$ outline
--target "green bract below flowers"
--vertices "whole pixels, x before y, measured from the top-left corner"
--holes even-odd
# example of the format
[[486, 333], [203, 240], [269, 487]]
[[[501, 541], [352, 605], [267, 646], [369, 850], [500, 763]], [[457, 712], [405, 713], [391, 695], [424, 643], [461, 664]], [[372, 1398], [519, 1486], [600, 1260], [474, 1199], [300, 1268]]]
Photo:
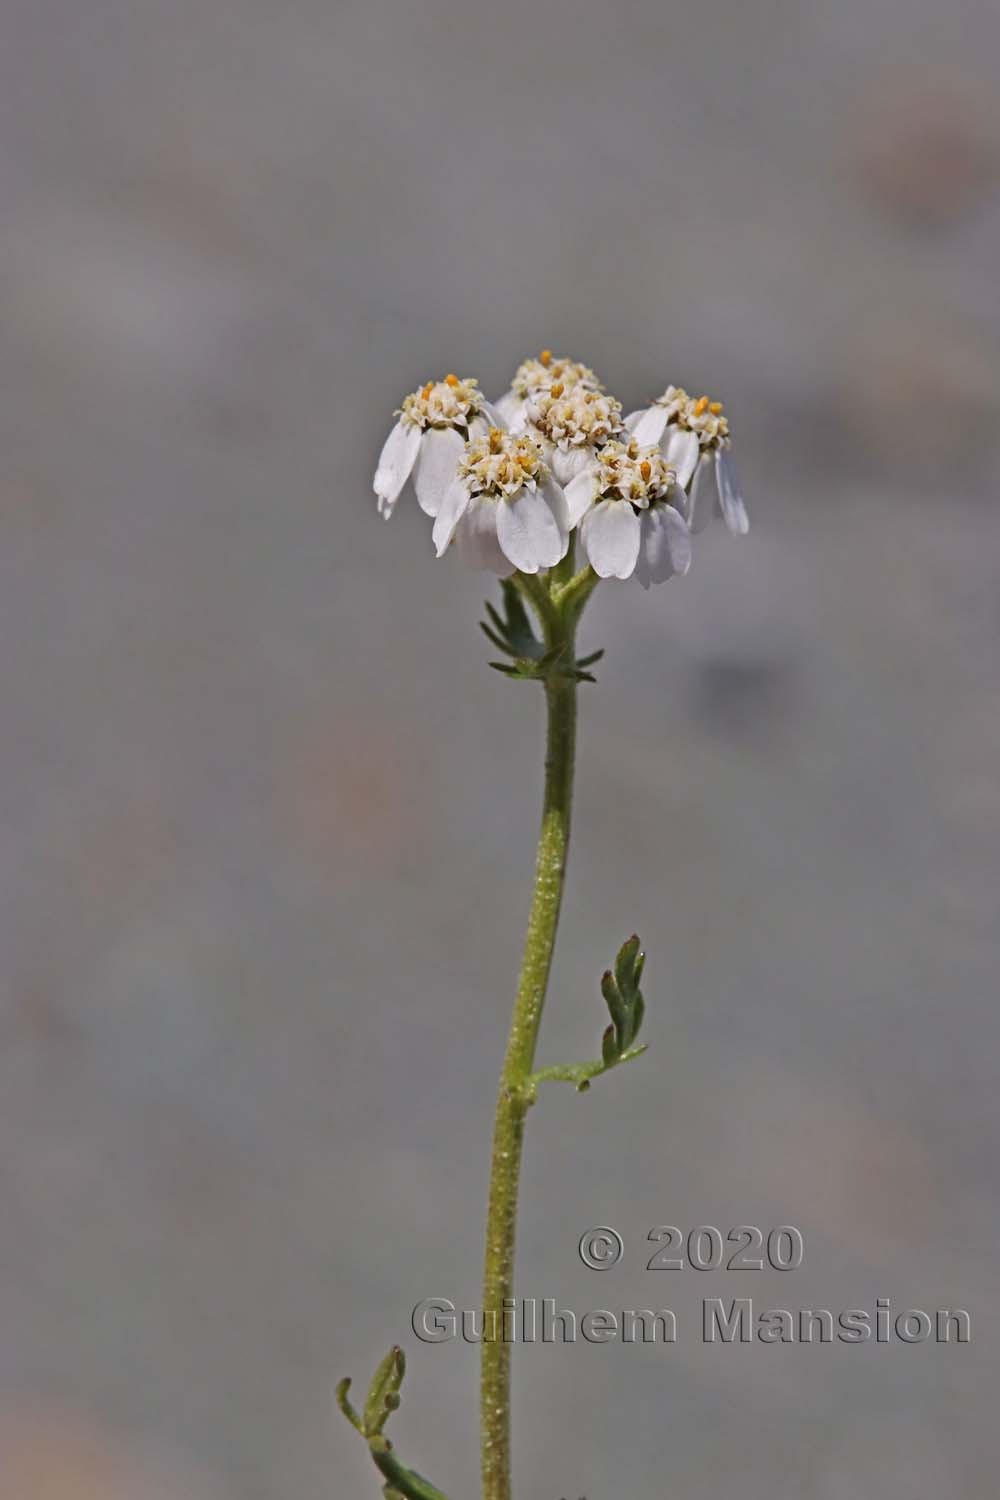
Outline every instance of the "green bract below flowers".
[[[573, 792], [578, 690], [603, 652], [577, 655], [577, 632], [586, 603], [601, 578], [635, 579], [645, 588], [689, 571], [693, 537], [717, 511], [735, 535], [748, 531], [747, 516], [731, 462], [729, 425], [720, 403], [669, 385], [657, 401], [627, 416], [589, 368], [546, 351], [519, 366], [509, 390], [491, 406], [475, 381], [450, 374], [406, 396], [380, 457], [374, 484], [380, 513], [388, 518], [408, 483], [432, 524], [432, 539], [439, 558], [455, 550], [466, 564], [502, 578], [500, 605], [487, 604], [483, 632], [503, 658], [490, 664], [510, 679], [540, 682], [545, 692], [547, 719], [543, 804], [529, 919], [495, 1110], [487, 1205], [480, 1327], [502, 1329], [505, 1309], [514, 1305], [514, 1257], [520, 1171], [529, 1110], [548, 1083], [569, 1083], [583, 1094], [598, 1078], [642, 1056], [644, 954], [638, 936], [629, 937], [595, 987], [606, 1007], [604, 1030], [589, 1060], [536, 1066], [535, 1060], [565, 882]], [[377, 1368], [361, 1411], [351, 1404], [349, 1379], [336, 1388], [341, 1411], [366, 1442], [388, 1500], [446, 1500], [442, 1491], [400, 1459], [384, 1429], [399, 1406], [406, 1356], [395, 1345]], [[512, 1500], [511, 1344], [492, 1335], [481, 1342], [480, 1425], [482, 1500]], [[481, 1008], [494, 1000], [494, 979], [484, 974]], [[442, 1427], [435, 1405], [428, 1406], [428, 1426]]]
[[586, 558], [598, 578], [635, 579], [645, 588], [689, 570], [692, 554], [690, 533], [702, 530], [715, 510], [733, 534], [746, 534], [749, 521], [732, 462], [729, 425], [721, 403], [671, 385], [647, 407], [622, 418], [622, 404], [606, 393], [591, 368], [545, 350], [519, 367], [509, 390], [492, 406], [482, 395], [476, 380], [450, 374], [407, 395], [381, 453], [374, 483], [380, 513], [389, 518], [404, 487], [411, 481], [421, 508], [434, 519], [433, 539], [439, 558], [454, 548], [467, 565], [505, 577], [516, 571], [530, 575], [555, 567], [569, 553], [572, 535], [578, 528]]

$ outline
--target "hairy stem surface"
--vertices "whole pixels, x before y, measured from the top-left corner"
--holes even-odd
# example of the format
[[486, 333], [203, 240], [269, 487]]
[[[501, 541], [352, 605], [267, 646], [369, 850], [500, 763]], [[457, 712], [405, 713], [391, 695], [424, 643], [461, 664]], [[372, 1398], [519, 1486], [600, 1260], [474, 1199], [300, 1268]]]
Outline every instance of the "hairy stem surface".
[[[483, 1298], [483, 1340], [481, 1348], [481, 1427], [483, 1500], [511, 1500], [510, 1391], [511, 1344], [503, 1339], [503, 1299], [512, 1297], [517, 1205], [525, 1119], [530, 1100], [527, 1082], [532, 1071], [563, 894], [571, 816], [577, 707], [577, 683], [572, 676], [551, 674], [546, 680], [547, 736], [543, 809], [537, 851], [533, 894], [513, 1015], [500, 1082], [494, 1129], [486, 1240]], [[578, 609], [553, 610], [542, 621], [549, 646], [564, 645], [563, 663], [572, 661]]]

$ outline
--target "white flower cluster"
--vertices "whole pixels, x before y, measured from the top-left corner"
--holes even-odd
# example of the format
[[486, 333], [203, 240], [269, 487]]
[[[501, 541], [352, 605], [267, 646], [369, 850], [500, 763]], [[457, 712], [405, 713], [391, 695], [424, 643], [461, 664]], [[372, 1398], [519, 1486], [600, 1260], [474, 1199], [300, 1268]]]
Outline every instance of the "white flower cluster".
[[529, 396], [525, 404], [524, 417], [528, 430], [539, 437], [545, 446], [547, 458], [558, 481], [565, 485], [585, 466], [596, 450], [624, 433], [621, 404], [614, 398], [583, 384], [567, 387], [560, 381]]
[[531, 574], [555, 565], [567, 554], [570, 530], [565, 497], [547, 467], [539, 444], [526, 434], [512, 434], [493, 426], [486, 437], [474, 439], [468, 446], [454, 479], [443, 497], [433, 528], [433, 539], [439, 558], [454, 540], [466, 565], [507, 576], [516, 569]]
[[656, 401], [623, 419], [621, 403], [607, 394], [590, 368], [546, 350], [519, 366], [510, 389], [492, 406], [484, 399], [475, 380], [448, 375], [407, 395], [381, 454], [374, 483], [380, 513], [388, 518], [410, 478], [421, 508], [434, 519], [433, 539], [439, 558], [453, 545], [467, 565], [506, 576], [517, 570], [530, 575], [554, 566], [566, 556], [575, 530], [588, 563], [601, 578], [634, 578], [645, 588], [690, 568], [692, 531], [700, 531], [716, 509], [734, 534], [745, 534], [749, 524], [731, 460], [729, 425], [721, 404], [670, 385]]
[[405, 424], [425, 429], [430, 426], [468, 428], [470, 421], [480, 414], [484, 401], [475, 378], [461, 379], [450, 373], [441, 382], [430, 382], [405, 398], [399, 414]]
[[656, 446], [642, 446], [634, 438], [626, 443], [611, 441], [596, 454], [594, 462], [571, 481], [565, 492], [570, 516], [579, 520], [582, 549], [595, 572], [602, 577], [626, 578], [635, 576], [643, 587], [687, 572], [691, 561], [690, 533], [685, 516], [686, 496], [673, 469]]
[[497, 410], [510, 429], [515, 431], [524, 424], [526, 403], [532, 398], [548, 391], [557, 383], [564, 390], [580, 387], [598, 392], [604, 389], [592, 369], [572, 359], [554, 356], [551, 350], [545, 348], [539, 356], [522, 362], [515, 373], [510, 389], [497, 401]]
[[374, 481], [379, 513], [389, 519], [401, 492], [411, 474], [419, 505], [430, 516], [436, 515], [441, 493], [453, 477], [467, 441], [485, 432], [491, 422], [499, 420], [480, 392], [477, 379], [461, 379], [450, 373], [443, 380], [426, 384], [406, 397], [396, 415], [400, 418], [383, 447]]
[[632, 414], [626, 421], [626, 426], [639, 443], [660, 443], [666, 456], [676, 467], [679, 481], [690, 494], [690, 527], [695, 532], [704, 529], [716, 509], [721, 513], [730, 531], [736, 534], [747, 534], [749, 523], [728, 450], [731, 444], [729, 426], [722, 403], [703, 396], [695, 398], [682, 388], [670, 385], [650, 407]]
[[546, 479], [546, 468], [539, 445], [527, 435], [508, 435], [500, 427], [492, 427], [485, 437], [475, 439], [468, 444], [458, 469], [459, 477], [468, 481], [472, 492], [498, 498], [511, 496], [524, 485]]

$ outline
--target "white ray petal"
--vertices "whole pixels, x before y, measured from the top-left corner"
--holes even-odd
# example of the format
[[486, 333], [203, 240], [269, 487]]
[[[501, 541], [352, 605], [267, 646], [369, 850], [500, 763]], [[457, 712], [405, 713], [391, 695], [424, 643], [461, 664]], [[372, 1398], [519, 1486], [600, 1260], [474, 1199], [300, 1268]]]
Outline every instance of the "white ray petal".
[[523, 488], [511, 499], [499, 502], [497, 521], [497, 534], [501, 548], [516, 568], [531, 574], [554, 565], [564, 556], [568, 546], [567, 535], [542, 491]]
[[421, 430], [416, 426], [398, 421], [387, 438], [381, 451], [373, 483], [374, 492], [378, 498], [378, 510], [386, 519], [391, 516], [397, 500], [414, 466], [420, 444]]
[[695, 433], [671, 424], [666, 430], [661, 448], [664, 458], [676, 471], [678, 482], [686, 488], [695, 470], [699, 454], [699, 442]]
[[675, 574], [684, 574], [689, 570], [691, 559], [691, 544], [689, 530], [681, 514], [673, 506], [660, 504], [652, 507], [640, 516], [640, 548], [634, 576], [642, 586], [648, 589], [650, 584], [664, 582]]
[[664, 407], [653, 405], [640, 413], [633, 426], [629, 428], [632, 436], [642, 446], [653, 446], [659, 444], [667, 424], [668, 415]]
[[418, 502], [425, 513], [432, 517], [437, 515], [441, 501], [455, 476], [465, 445], [458, 432], [452, 428], [429, 428], [423, 433], [413, 473], [413, 482]]
[[581, 471], [565, 486], [564, 493], [567, 504], [569, 525], [572, 528], [577, 526], [589, 508], [596, 495], [595, 474], [592, 466]]
[[541, 487], [541, 491], [552, 512], [566, 545], [563, 549], [563, 556], [567, 548], [570, 529], [569, 512], [564, 489], [550, 477]]
[[493, 405], [501, 420], [500, 425], [513, 432], [519, 430], [523, 425], [523, 411], [525, 403], [512, 389], [502, 395]]
[[497, 512], [503, 502], [478, 496], [471, 500], [460, 519], [455, 532], [455, 543], [464, 566], [481, 571], [489, 571], [504, 578], [513, 572], [513, 566], [500, 548], [497, 536]]
[[681, 512], [674, 506], [669, 504], [658, 508], [666, 536], [673, 572], [681, 577], [690, 570], [692, 558], [692, 547], [690, 530]]
[[565, 487], [572, 479], [592, 462], [593, 450], [583, 446], [575, 446], [566, 450], [556, 447], [548, 460], [553, 473], [560, 484]]
[[703, 531], [711, 519], [718, 501], [718, 489], [714, 459], [710, 451], [702, 454], [695, 470], [690, 492], [690, 507], [689, 524], [692, 532], [697, 533]]
[[464, 480], [455, 479], [446, 491], [435, 519], [432, 531], [432, 538], [438, 558], [443, 556], [451, 541], [459, 521], [470, 504], [470, 493]]
[[597, 503], [584, 516], [581, 526], [581, 538], [584, 551], [591, 565], [600, 577], [629, 578], [634, 571], [639, 551], [640, 533], [639, 520], [628, 501], [604, 500]]
[[719, 450], [716, 454], [716, 470], [719, 504], [723, 518], [730, 532], [735, 535], [746, 535], [749, 530], [749, 520], [732, 461], [727, 450]]

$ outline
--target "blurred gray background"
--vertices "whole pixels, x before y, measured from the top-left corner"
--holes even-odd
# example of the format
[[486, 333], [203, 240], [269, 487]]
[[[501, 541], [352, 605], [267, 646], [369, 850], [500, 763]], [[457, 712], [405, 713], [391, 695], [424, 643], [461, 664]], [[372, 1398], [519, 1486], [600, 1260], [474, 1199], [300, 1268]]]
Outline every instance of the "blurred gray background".
[[[531, 1117], [518, 1290], [582, 1309], [672, 1305], [682, 1328], [677, 1346], [519, 1349], [515, 1406], [519, 1500], [985, 1498], [996, 1471], [1000, 777], [998, 8], [972, 0], [552, 3], [373, 0], [5, 0], [2, 19], [0, 317], [3, 993], [0, 1014], [0, 1492], [5, 1500], [362, 1500], [379, 1492], [362, 1445], [331, 1409], [336, 1377], [366, 1378], [393, 1338], [407, 1344], [412, 1370], [395, 1430], [402, 1454], [459, 1500], [476, 1493], [476, 1349], [419, 1346], [407, 1328], [412, 1304], [432, 1294], [475, 1304], [494, 1086], [525, 915], [540, 783], [541, 695], [492, 675], [474, 621], [492, 583], [432, 557], [426, 520], [406, 502], [389, 528], [376, 519], [369, 479], [393, 409], [414, 385], [454, 369], [499, 394], [519, 359], [546, 345], [590, 362], [630, 408], [675, 380], [726, 400], [754, 528], [744, 543], [712, 530], [686, 579], [651, 593], [609, 584], [595, 596], [584, 637], [608, 648], [598, 687], [584, 690], [573, 870], [541, 1055], [546, 1063], [591, 1054], [603, 1024], [597, 975], [633, 928], [647, 940], [650, 1055], [581, 1098], [553, 1086]], [[700, 1298], [752, 1295], [759, 1305], [968, 1307], [971, 1346], [705, 1347], [696, 1334]], [[793, 1274], [645, 1272], [655, 1224], [800, 1226], [806, 1264]], [[623, 1265], [600, 1276], [576, 1260], [581, 1231], [607, 1222], [626, 1238]]]

